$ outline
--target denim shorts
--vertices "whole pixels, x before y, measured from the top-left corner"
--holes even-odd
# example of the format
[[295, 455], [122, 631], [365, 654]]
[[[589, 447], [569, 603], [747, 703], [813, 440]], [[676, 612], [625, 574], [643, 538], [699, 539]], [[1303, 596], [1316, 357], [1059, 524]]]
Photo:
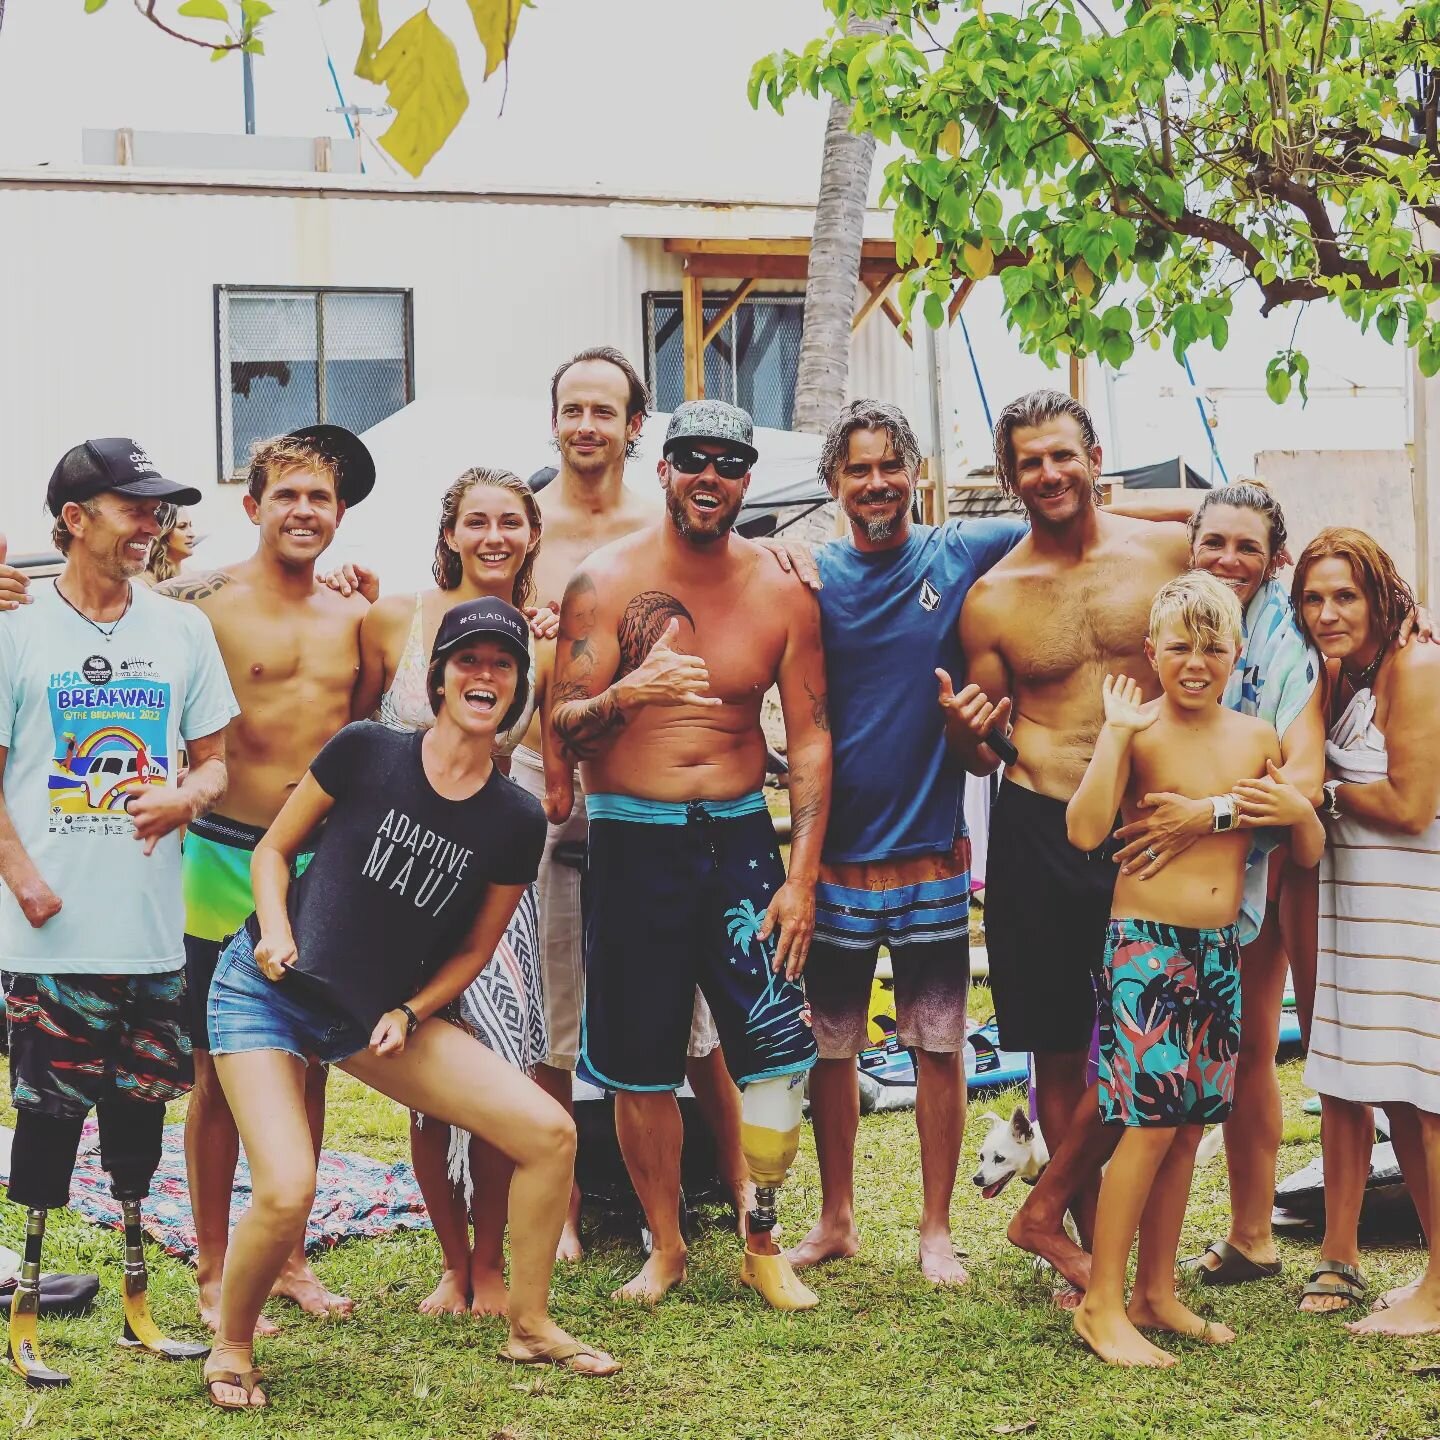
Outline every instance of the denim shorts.
[[368, 1047], [370, 1033], [307, 989], [302, 989], [293, 975], [272, 983], [259, 971], [248, 929], [243, 926], [227, 943], [218, 961], [207, 1001], [207, 1023], [210, 1053], [214, 1056], [273, 1049], [326, 1064], [337, 1064]]

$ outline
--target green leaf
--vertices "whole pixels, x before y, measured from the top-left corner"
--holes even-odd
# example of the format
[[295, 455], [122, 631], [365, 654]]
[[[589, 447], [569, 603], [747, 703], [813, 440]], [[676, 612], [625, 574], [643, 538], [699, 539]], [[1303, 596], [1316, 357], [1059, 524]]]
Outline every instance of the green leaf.
[[264, 0], [241, 0], [242, 14], [247, 25], [252, 29], [258, 26], [262, 20], [274, 13], [274, 8]]
[[222, 0], [185, 0], [177, 9], [177, 14], [188, 18], [207, 19], [229, 24], [230, 15]]
[[455, 46], [424, 10], [419, 12], [398, 28], [374, 58], [371, 78], [388, 87], [387, 101], [397, 112], [394, 120], [378, 143], [415, 178], [454, 131], [469, 105]]
[[1387, 307], [1380, 310], [1376, 317], [1376, 329], [1387, 343], [1393, 342], [1398, 327], [1400, 316], [1397, 309]]
[[92, 14], [103, 8], [108, 0], [84, 0], [84, 10], [86, 14]]
[[1292, 382], [1288, 370], [1280, 367], [1280, 362], [1274, 360], [1267, 369], [1266, 390], [1269, 397], [1275, 404], [1283, 404], [1290, 394]]
[[209, 59], [213, 63], [224, 61], [232, 52], [230, 48], [226, 47], [212, 48]]
[[1003, 215], [1003, 206], [998, 196], [992, 192], [986, 191], [979, 196], [974, 205], [974, 215], [981, 225], [990, 228], [998, 227]]
[[942, 328], [945, 322], [946, 315], [945, 306], [935, 294], [927, 293], [924, 300], [924, 314], [927, 322], [932, 328], [937, 330]]

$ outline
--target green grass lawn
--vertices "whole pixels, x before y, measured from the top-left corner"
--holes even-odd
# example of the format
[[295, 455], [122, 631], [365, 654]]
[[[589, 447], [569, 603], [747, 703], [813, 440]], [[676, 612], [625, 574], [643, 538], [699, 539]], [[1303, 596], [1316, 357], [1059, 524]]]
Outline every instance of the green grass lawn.
[[[983, 1126], [970, 1127], [954, 1211], [957, 1236], [970, 1254], [972, 1282], [958, 1293], [932, 1293], [913, 1266], [919, 1159], [911, 1114], [863, 1120], [857, 1158], [862, 1256], [816, 1274], [821, 1309], [796, 1318], [776, 1315], [736, 1282], [737, 1241], [717, 1224], [694, 1244], [690, 1280], [653, 1314], [617, 1306], [608, 1295], [639, 1263], [636, 1249], [616, 1243], [594, 1247], [583, 1264], [557, 1272], [554, 1309], [561, 1322], [624, 1359], [626, 1371], [610, 1383], [505, 1367], [493, 1357], [505, 1331], [500, 1321], [426, 1320], [414, 1308], [434, 1280], [439, 1255], [429, 1234], [345, 1245], [317, 1261], [325, 1282], [357, 1299], [355, 1319], [342, 1325], [303, 1317], [288, 1306], [271, 1305], [284, 1336], [260, 1347], [274, 1406], [267, 1414], [223, 1415], [204, 1404], [198, 1368], [119, 1353], [120, 1239], [64, 1214], [53, 1217], [45, 1255], [48, 1267], [100, 1271], [104, 1288], [97, 1310], [87, 1319], [41, 1322], [48, 1358], [77, 1377], [66, 1392], [29, 1392], [15, 1375], [0, 1376], [0, 1415], [9, 1434], [46, 1437], [339, 1436], [608, 1440], [612, 1437], [782, 1437], [786, 1440], [911, 1440], [1027, 1433], [1081, 1440], [1097, 1437], [1424, 1437], [1440, 1433], [1440, 1382], [1411, 1375], [1406, 1367], [1440, 1361], [1440, 1343], [1355, 1342], [1333, 1321], [1296, 1315], [1294, 1305], [1315, 1245], [1283, 1241], [1284, 1278], [1237, 1289], [1198, 1292], [1198, 1309], [1238, 1330], [1238, 1343], [1220, 1351], [1181, 1341], [1182, 1364], [1168, 1373], [1110, 1372], [1084, 1353], [1030, 1262], [1006, 1246], [1002, 1232], [1021, 1195], [982, 1203], [968, 1182]], [[332, 1079], [328, 1145], [386, 1158], [405, 1155], [404, 1115], [339, 1074]], [[187, 1268], [157, 1256], [151, 1269], [154, 1311], [174, 1334], [194, 1338], [193, 1283]], [[1224, 1161], [1200, 1172], [1187, 1225], [1186, 1252], [1225, 1232]], [[821, 1199], [809, 1129], [781, 1208], [792, 1239], [812, 1221]], [[1287, 1126], [1283, 1174], [1316, 1153], [1319, 1123], [1301, 1114], [1300, 1065], [1286, 1064]], [[1422, 1257], [1414, 1249], [1371, 1252], [1365, 1264], [1374, 1291], [1412, 1276]], [[21, 1212], [0, 1204], [0, 1242], [21, 1248]], [[1004, 1110], [1008, 1097], [982, 1099], [975, 1108]]]

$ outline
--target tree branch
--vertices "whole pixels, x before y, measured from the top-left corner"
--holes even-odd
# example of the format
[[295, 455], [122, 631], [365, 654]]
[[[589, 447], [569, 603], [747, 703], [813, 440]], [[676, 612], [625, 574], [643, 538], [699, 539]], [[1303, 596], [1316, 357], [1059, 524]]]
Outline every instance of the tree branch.
[[213, 52], [219, 52], [242, 49], [245, 43], [242, 39], [217, 43], [184, 34], [168, 25], [155, 14], [156, 0], [133, 0], [136, 10], [165, 34], [177, 40], [207, 49]]

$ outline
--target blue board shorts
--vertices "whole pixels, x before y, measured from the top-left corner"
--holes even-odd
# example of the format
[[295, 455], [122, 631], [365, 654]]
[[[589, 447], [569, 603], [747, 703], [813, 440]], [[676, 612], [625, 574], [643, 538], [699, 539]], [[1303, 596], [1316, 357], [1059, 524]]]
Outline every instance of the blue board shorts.
[[278, 981], [269, 981], [258, 968], [248, 928], [243, 924], [224, 948], [217, 963], [206, 1004], [210, 1054], [217, 1056], [273, 1049], [325, 1064], [337, 1064], [369, 1046], [370, 1034], [305, 985], [305, 977], [288, 973]]
[[581, 1075], [606, 1088], [637, 1091], [674, 1090], [683, 1085], [696, 985], [710, 1005], [731, 1074], [739, 1084], [808, 1070], [817, 1059], [803, 988], [770, 970], [776, 937], [761, 943], [758, 933], [768, 906], [786, 878], [764, 797], [757, 792], [731, 801], [660, 802], [616, 795], [590, 795], [586, 931], [586, 988], [580, 1059]]
[[1111, 918], [1099, 997], [1100, 1037], [1099, 1104], [1105, 1124], [1164, 1127], [1218, 1123], [1227, 1118], [1233, 1106], [1241, 1011], [1240, 956], [1236, 926], [1196, 930], [1147, 920]]

